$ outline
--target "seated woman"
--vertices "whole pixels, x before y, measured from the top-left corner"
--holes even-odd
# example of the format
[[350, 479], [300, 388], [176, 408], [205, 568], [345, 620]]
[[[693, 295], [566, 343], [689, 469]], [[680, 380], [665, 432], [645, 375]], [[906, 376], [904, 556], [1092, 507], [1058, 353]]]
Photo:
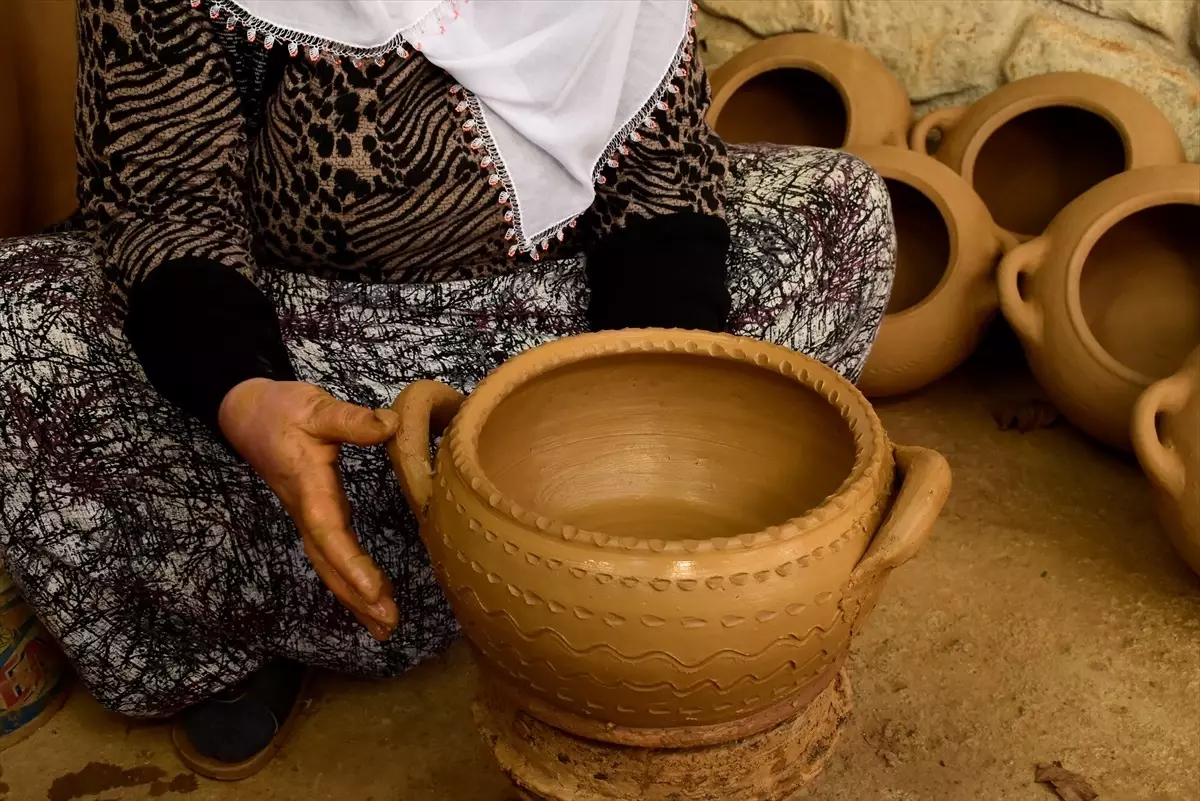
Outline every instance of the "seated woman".
[[267, 759], [297, 701], [306, 665], [375, 676], [397, 675], [443, 649], [458, 632], [381, 446], [398, 424], [386, 406], [410, 381], [435, 377], [465, 391], [517, 351], [585, 330], [654, 326], [722, 330], [783, 343], [856, 379], [880, 322], [892, 279], [894, 240], [886, 188], [862, 162], [835, 151], [762, 147], [729, 152], [706, 124], [707, 82], [693, 51], [686, 1], [568, 3], [326, 0], [295, 3], [249, 0], [202, 7], [199, 0], [79, 0], [78, 192], [87, 236], [58, 235], [0, 245], [0, 549], [9, 568], [92, 692], [108, 707], [133, 716], [178, 716], [175, 741], [194, 770], [228, 779], [249, 774]]

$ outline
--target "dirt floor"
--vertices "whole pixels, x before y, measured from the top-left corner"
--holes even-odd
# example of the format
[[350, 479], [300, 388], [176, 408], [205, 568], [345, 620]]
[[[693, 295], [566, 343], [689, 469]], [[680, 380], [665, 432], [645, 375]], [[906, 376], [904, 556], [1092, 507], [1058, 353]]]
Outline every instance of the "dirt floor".
[[[976, 366], [912, 398], [880, 406], [894, 440], [935, 447], [947, 455], [955, 471], [955, 490], [930, 542], [914, 561], [895, 573], [867, 631], [856, 641], [849, 664], [856, 709], [826, 771], [796, 801], [1046, 801], [1056, 796], [1033, 781], [1035, 765], [1056, 760], [1087, 778], [1105, 801], [1197, 801], [1200, 797], [1200, 582], [1175, 555], [1158, 528], [1144, 480], [1132, 460], [1102, 450], [1065, 426], [1023, 434], [998, 430], [990, 412], [1001, 394]], [[474, 681], [469, 654], [461, 645], [402, 679], [376, 684], [323, 675], [294, 739], [262, 774], [234, 786], [189, 775], [174, 758], [166, 726], [133, 723], [104, 711], [82, 691], [75, 692], [64, 711], [28, 740], [0, 754], [0, 801], [100, 799], [415, 801], [507, 801], [514, 797], [477, 738], [468, 709]]]

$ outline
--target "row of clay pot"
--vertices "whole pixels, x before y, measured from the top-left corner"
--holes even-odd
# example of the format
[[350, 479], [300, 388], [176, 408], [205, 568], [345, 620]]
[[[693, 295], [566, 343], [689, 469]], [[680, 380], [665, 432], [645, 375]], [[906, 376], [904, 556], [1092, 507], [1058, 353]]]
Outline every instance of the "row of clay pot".
[[[728, 142], [761, 141], [842, 148], [869, 162], [888, 183], [897, 227], [897, 272], [891, 302], [859, 387], [871, 398], [911, 392], [945, 375], [969, 356], [998, 306], [1023, 343], [1032, 371], [1062, 413], [1082, 430], [1119, 449], [1134, 447], [1158, 492], [1164, 523], [1187, 560], [1200, 572], [1200, 356], [1184, 359], [1200, 342], [1200, 165], [1186, 164], [1179, 138], [1166, 118], [1147, 99], [1118, 81], [1077, 72], [1044, 75], [1011, 82], [968, 107], [938, 110], [909, 129], [910, 107], [902, 85], [871, 53], [843, 41], [811, 33], [771, 38], [742, 52], [712, 73], [713, 101], [709, 120]], [[936, 135], [938, 146], [931, 156], [928, 142]]]
[[[998, 305], [994, 276], [999, 258], [1018, 243], [1042, 234], [1052, 219], [1075, 198], [1113, 175], [1147, 166], [1182, 163], [1183, 149], [1169, 121], [1143, 96], [1115, 80], [1079, 73], [1042, 75], [1010, 83], [971, 106], [935, 111], [909, 130], [911, 107], [903, 87], [881, 62], [865, 50], [840, 39], [813, 34], [794, 34], [770, 38], [740, 53], [711, 73], [713, 97], [709, 120], [729, 142], [758, 141], [843, 148], [867, 160], [888, 182], [897, 219], [898, 265], [892, 301], [859, 387], [871, 398], [913, 392], [946, 374], [970, 355]], [[937, 132], [941, 145], [931, 157], [926, 143]]]

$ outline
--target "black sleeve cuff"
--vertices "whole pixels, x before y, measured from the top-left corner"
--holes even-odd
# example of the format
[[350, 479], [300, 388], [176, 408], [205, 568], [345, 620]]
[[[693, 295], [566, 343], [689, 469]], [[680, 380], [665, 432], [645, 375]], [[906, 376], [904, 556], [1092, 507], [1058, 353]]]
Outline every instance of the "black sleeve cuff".
[[731, 303], [726, 281], [730, 235], [726, 222], [719, 217], [686, 212], [646, 219], [636, 218], [623, 227], [612, 232], [586, 254], [588, 280], [591, 292], [587, 319], [592, 330], [613, 330], [627, 328], [680, 328], [692, 330], [723, 331], [726, 325]]
[[125, 331], [151, 383], [165, 398], [194, 415], [220, 435], [217, 417], [225, 393], [242, 381], [257, 377], [294, 381], [295, 375], [281, 337], [278, 321], [270, 302], [252, 282], [233, 269], [213, 260], [186, 258], [164, 263], [131, 290]]

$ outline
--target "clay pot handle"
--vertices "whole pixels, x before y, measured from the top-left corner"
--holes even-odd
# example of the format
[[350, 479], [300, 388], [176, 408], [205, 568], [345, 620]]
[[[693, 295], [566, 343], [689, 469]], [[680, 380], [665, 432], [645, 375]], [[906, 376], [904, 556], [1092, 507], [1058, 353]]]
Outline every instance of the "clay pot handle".
[[1131, 438], [1138, 458], [1149, 477], [1174, 498], [1181, 498], [1187, 489], [1186, 468], [1178, 453], [1160, 439], [1156, 421], [1160, 413], [1179, 413], [1188, 402], [1190, 391], [1187, 380], [1181, 376], [1172, 376], [1151, 385], [1141, 394], [1133, 410], [1131, 426]]
[[431, 460], [431, 437], [442, 434], [466, 398], [445, 384], [433, 381], [417, 381], [404, 389], [391, 407], [400, 416], [400, 427], [387, 446], [389, 457], [408, 503], [419, 520], [423, 520], [432, 497], [433, 487], [433, 466]]
[[998, 225], [994, 224], [995, 233], [1001, 253], [1006, 254], [1017, 248], [1021, 243], [1015, 234], [1003, 228]]
[[895, 456], [900, 475], [899, 490], [882, 525], [873, 538], [867, 551], [852, 571], [849, 581], [850, 591], [862, 587], [868, 590], [888, 573], [913, 557], [928, 538], [949, 494], [951, 486], [951, 472], [947, 460], [937, 451], [920, 447], [896, 446]]
[[1042, 315], [1040, 309], [1021, 295], [1020, 276], [1033, 276], [1040, 265], [1047, 247], [1046, 240], [1039, 238], [1023, 244], [1008, 252], [1003, 258], [998, 268], [997, 279], [1001, 309], [1006, 319], [1023, 338], [1032, 342], [1040, 342], [1042, 335]]
[[910, 149], [928, 156], [928, 138], [931, 132], [936, 129], [945, 132], [959, 122], [967, 110], [967, 106], [956, 106], [941, 109], [930, 113], [917, 122], [911, 130], [909, 140]]

